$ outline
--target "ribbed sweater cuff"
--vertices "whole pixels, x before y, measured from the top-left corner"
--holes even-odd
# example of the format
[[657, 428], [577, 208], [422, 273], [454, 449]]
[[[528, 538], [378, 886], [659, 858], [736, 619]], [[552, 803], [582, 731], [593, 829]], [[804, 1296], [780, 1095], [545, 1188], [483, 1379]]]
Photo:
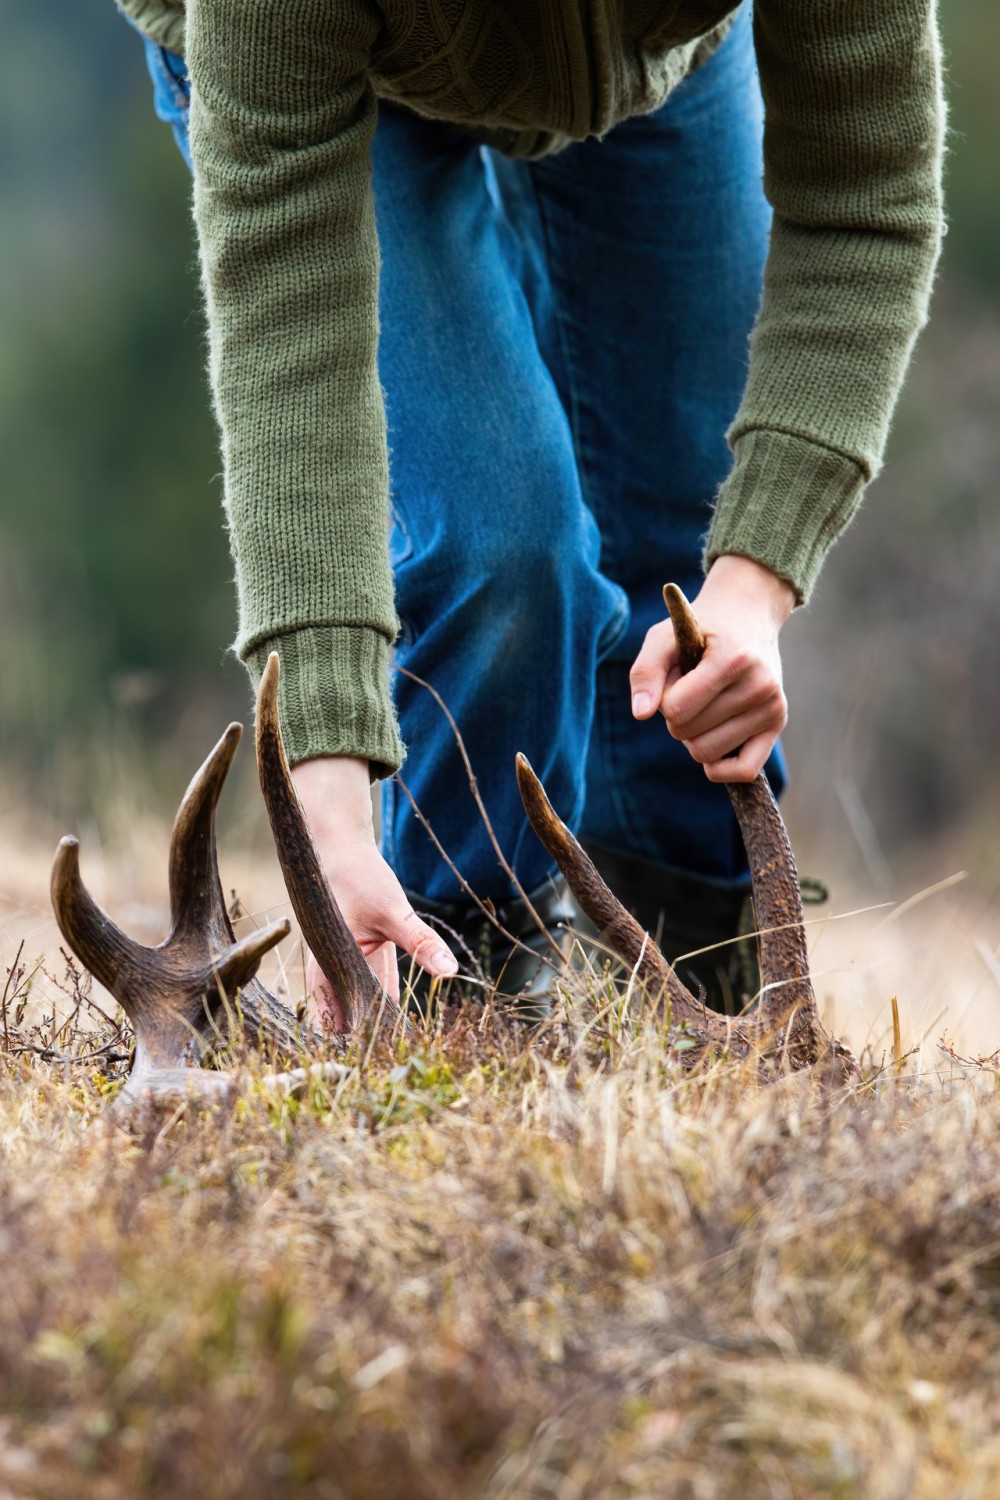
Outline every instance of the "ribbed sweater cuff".
[[734, 441], [734, 467], [720, 491], [704, 553], [705, 570], [723, 554], [745, 555], [761, 563], [792, 584], [802, 604], [808, 599], [826, 554], [856, 510], [867, 478], [859, 464], [845, 455], [801, 437], [769, 429], [751, 429]]
[[373, 779], [391, 775], [401, 766], [404, 754], [389, 692], [389, 642], [382, 633], [362, 627], [316, 626], [281, 635], [261, 644], [246, 655], [245, 662], [257, 687], [270, 651], [277, 651], [280, 661], [279, 714], [286, 751], [290, 765], [321, 755], [350, 755], [369, 759]]
[[173, 9], [164, 4], [164, 0], [153, 0], [153, 4], [141, 0], [117, 0], [119, 7], [145, 35], [162, 47], [179, 54], [184, 54], [185, 15], [182, 8]]

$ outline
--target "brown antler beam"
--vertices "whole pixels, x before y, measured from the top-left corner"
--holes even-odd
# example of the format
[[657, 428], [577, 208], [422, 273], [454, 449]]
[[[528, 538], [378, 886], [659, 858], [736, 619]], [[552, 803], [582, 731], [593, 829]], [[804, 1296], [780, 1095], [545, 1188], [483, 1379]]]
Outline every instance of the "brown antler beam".
[[[218, 872], [216, 837], [216, 811], [221, 792], [243, 734], [242, 724], [231, 723], [214, 749], [192, 779], [178, 810], [172, 833], [168, 869], [172, 930], [175, 936], [182, 932], [195, 941], [199, 932], [215, 952], [236, 942]], [[257, 978], [251, 976], [242, 986], [239, 1009], [244, 1036], [249, 1044], [287, 1058], [298, 1054], [304, 1046], [315, 1046], [322, 1040], [316, 1031], [300, 1022]]]
[[516, 758], [516, 772], [520, 794], [531, 824], [544, 846], [556, 861], [581, 909], [614, 952], [632, 969], [654, 999], [666, 994], [672, 1009], [673, 1021], [680, 1023], [703, 1019], [705, 1009], [683, 984], [650, 937], [610, 890], [575, 837], [554, 811], [541, 783], [525, 756], [519, 752]]
[[128, 937], [91, 897], [80, 876], [78, 841], [64, 837], [57, 850], [51, 877], [51, 897], [58, 925], [71, 950], [123, 1008], [134, 1029], [136, 1042], [132, 1071], [120, 1101], [126, 1106], [148, 1098], [169, 1099], [189, 1092], [216, 1097], [230, 1085], [223, 1075], [190, 1066], [207, 1047], [228, 1033], [228, 1012], [242, 1021], [247, 1039], [285, 1057], [297, 1057], [306, 1041], [318, 1040], [254, 977], [262, 955], [288, 934], [291, 925], [285, 918], [237, 941], [225, 905], [217, 868], [215, 818], [218, 799], [241, 736], [241, 725], [231, 724], [193, 778], [183, 798], [174, 823], [169, 859], [170, 931], [163, 943], [150, 949]]
[[[803, 1014], [816, 1009], [811, 981], [800, 887], [794, 856], [784, 821], [766, 777], [762, 771], [750, 783], [725, 783], [737, 819], [750, 865], [762, 984], [760, 1005], [769, 1022], [778, 1024], [796, 1008]], [[673, 623], [681, 672], [685, 675], [699, 664], [707, 644], [685, 595], [674, 583], [664, 586], [664, 600]]]
[[407, 1030], [410, 1024], [395, 1001], [384, 991], [361, 952], [336, 903], [291, 778], [280, 729], [278, 698], [280, 671], [278, 654], [270, 653], [261, 681], [257, 699], [256, 736], [258, 775], [288, 895], [304, 937], [326, 979], [344, 1008], [350, 1031], [378, 1021]]
[[[517, 757], [518, 782], [528, 817], [538, 837], [561, 869], [579, 905], [629, 966], [635, 968], [654, 998], [669, 998], [671, 1027], [696, 1044], [680, 1054], [687, 1066], [707, 1055], [754, 1056], [761, 1076], [768, 1078], [783, 1070], [820, 1065], [838, 1082], [857, 1078], [857, 1065], [849, 1050], [826, 1033], [819, 1018], [809, 974], [801, 900], [793, 855], [781, 814], [762, 773], [751, 784], [730, 784], [728, 788], [747, 850], [760, 935], [763, 987], [757, 1007], [749, 1014], [729, 1021], [708, 1010], [679, 981], [651, 939], [612, 894], [568, 828], [558, 819], [524, 756]], [[706, 643], [683, 593], [673, 584], [663, 590], [677, 638], [682, 673], [693, 669], [700, 660]]]

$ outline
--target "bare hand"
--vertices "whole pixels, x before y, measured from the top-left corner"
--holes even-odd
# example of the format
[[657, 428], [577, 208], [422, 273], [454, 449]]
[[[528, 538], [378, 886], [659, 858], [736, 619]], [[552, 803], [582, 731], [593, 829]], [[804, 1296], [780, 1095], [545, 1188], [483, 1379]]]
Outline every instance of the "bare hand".
[[633, 715], [642, 721], [661, 711], [671, 735], [684, 744], [712, 782], [752, 781], [761, 770], [788, 719], [777, 636], [796, 603], [792, 586], [753, 560], [729, 554], [716, 560], [692, 606], [707, 643], [704, 655], [698, 667], [681, 678], [672, 624], [668, 619], [650, 629], [630, 673]]
[[[336, 900], [352, 934], [383, 987], [395, 1000], [400, 995], [395, 946], [401, 946], [428, 973], [443, 978], [457, 973], [457, 961], [439, 935], [416, 915], [396, 877], [377, 848], [374, 836], [367, 761], [349, 757], [319, 757], [297, 765], [291, 775]], [[337, 1029], [346, 1029], [346, 1014], [310, 953], [306, 973], [307, 988], [322, 1015], [328, 1015]]]

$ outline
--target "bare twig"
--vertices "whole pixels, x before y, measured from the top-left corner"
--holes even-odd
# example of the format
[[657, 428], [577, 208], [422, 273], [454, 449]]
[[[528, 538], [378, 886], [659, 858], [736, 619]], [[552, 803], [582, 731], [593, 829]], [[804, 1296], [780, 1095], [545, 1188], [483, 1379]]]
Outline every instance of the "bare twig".
[[533, 950], [507, 930], [498, 919], [492, 904], [481, 899], [459, 870], [440, 842], [430, 822], [420, 808], [399, 773], [396, 773], [395, 780], [407, 798], [415, 815], [428, 835], [442, 859], [458, 880], [463, 890], [484, 916], [511, 946], [532, 954], [549, 967], [554, 974], [560, 973], [563, 965], [563, 956], [557, 944], [537, 915], [529, 906], [532, 915], [549, 937], [550, 942], [559, 958], [559, 968]]
[[541, 932], [545, 933], [561, 963], [562, 955], [557, 944], [531, 902], [503, 852], [495, 833], [479, 791], [478, 784], [462, 735], [452, 714], [438, 690], [431, 684], [407, 669], [397, 665], [393, 669], [429, 692], [445, 716], [452, 731], [467, 777], [474, 802], [501, 867], [520, 897]]
[[2, 1012], [4, 1035], [4, 1046], [9, 1047], [9, 1039], [7, 1010], [11, 987], [15, 982], [18, 988], [21, 980], [14, 981], [24, 948], [24, 938], [19, 945], [12, 965], [8, 971], [7, 979], [5, 983], [0, 1008]]

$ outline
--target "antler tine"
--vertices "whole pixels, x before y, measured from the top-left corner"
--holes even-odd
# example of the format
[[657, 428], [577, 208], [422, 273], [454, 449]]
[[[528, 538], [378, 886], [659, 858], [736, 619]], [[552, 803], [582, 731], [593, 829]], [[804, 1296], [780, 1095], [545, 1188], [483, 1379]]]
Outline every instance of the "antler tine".
[[518, 786], [528, 818], [537, 836], [558, 865], [583, 912], [606, 938], [609, 945], [649, 986], [654, 997], [665, 991], [669, 998], [674, 1023], [694, 1022], [702, 1029], [715, 1026], [718, 1021], [686, 988], [671, 968], [651, 938], [612, 893], [575, 837], [554, 811], [541, 783], [524, 754], [518, 753], [516, 763]]
[[[172, 925], [166, 946], [197, 961], [206, 953], [216, 953], [234, 944], [236, 939], [226, 906], [218, 870], [216, 842], [216, 811], [219, 797], [243, 734], [243, 726], [235, 721], [228, 728], [189, 784], [176, 815], [170, 844], [169, 883]], [[232, 979], [232, 988], [242, 988], [241, 1011], [244, 1031], [250, 1044], [276, 1049], [280, 1054], [294, 1054], [304, 1045], [319, 1041], [319, 1035], [303, 1024], [249, 971], [243, 979]]]
[[[756, 924], [758, 929], [762, 984], [761, 1016], [765, 1022], [780, 1024], [795, 1008], [803, 1018], [815, 1015], [815, 1001], [810, 979], [803, 910], [796, 866], [784, 821], [763, 772], [751, 783], [727, 783], [727, 788], [741, 831], [750, 864]], [[674, 628], [682, 674], [692, 670], [701, 659], [706, 642], [684, 593], [674, 584], [664, 586], [664, 598]]]
[[384, 993], [348, 927], [333, 896], [291, 779], [282, 739], [278, 711], [279, 657], [271, 652], [261, 680], [257, 699], [256, 742], [259, 779], [289, 899], [304, 937], [323, 974], [344, 1007], [351, 1030], [380, 1011], [384, 1021], [409, 1027], [398, 1006]]
[[244, 987], [253, 977], [264, 954], [290, 934], [291, 924], [288, 918], [283, 918], [262, 929], [256, 930], [232, 945], [211, 963], [208, 970], [209, 976], [224, 993], [231, 994]]
[[678, 653], [680, 672], [684, 675], [693, 670], [700, 662], [706, 646], [706, 639], [682, 590], [675, 583], [667, 583], [663, 588], [663, 596], [674, 630]]
[[58, 926], [71, 950], [102, 985], [117, 998], [119, 992], [133, 989], [143, 972], [146, 950], [123, 932], [93, 899], [82, 881], [79, 865], [79, 844], [76, 838], [67, 836], [61, 840], [56, 852], [50, 879], [51, 899]]
[[201, 948], [207, 940], [212, 948], [217, 949], [234, 941], [234, 934], [227, 912], [218, 871], [215, 828], [217, 803], [243, 733], [242, 725], [234, 722], [230, 725], [192, 779], [178, 809], [173, 826], [169, 857], [169, 886], [171, 917], [170, 942], [196, 941]]
[[[112, 1106], [112, 1116], [131, 1121], [137, 1111], [159, 1110], [190, 1097], [208, 1104], [222, 1104], [233, 1097], [234, 1075], [224, 1071], [205, 1071], [186, 1062], [191, 1050], [203, 1047], [216, 1032], [215, 1016], [223, 994], [228, 998], [251, 983], [262, 956], [290, 932], [290, 922], [285, 918], [240, 940], [203, 966], [164, 984], [163, 971], [152, 968], [157, 955], [164, 964], [166, 945], [157, 950], [146, 950], [150, 961], [150, 984], [139, 1005], [134, 995], [116, 994], [133, 1023], [136, 1043], [132, 1068], [125, 1086]], [[292, 1030], [290, 1017], [286, 1032]]]
[[156, 948], [147, 948], [127, 937], [95, 902], [80, 879], [78, 840], [64, 837], [57, 850], [51, 878], [52, 902], [59, 927], [71, 950], [126, 1011], [136, 1036], [135, 1082], [130, 1093], [150, 1084], [155, 1074], [181, 1070], [192, 1039], [211, 1025], [211, 1013], [218, 1008], [218, 990], [231, 995], [254, 974], [262, 955], [290, 931], [287, 918], [228, 946], [215, 956], [206, 942], [201, 955], [192, 956], [169, 940]]

